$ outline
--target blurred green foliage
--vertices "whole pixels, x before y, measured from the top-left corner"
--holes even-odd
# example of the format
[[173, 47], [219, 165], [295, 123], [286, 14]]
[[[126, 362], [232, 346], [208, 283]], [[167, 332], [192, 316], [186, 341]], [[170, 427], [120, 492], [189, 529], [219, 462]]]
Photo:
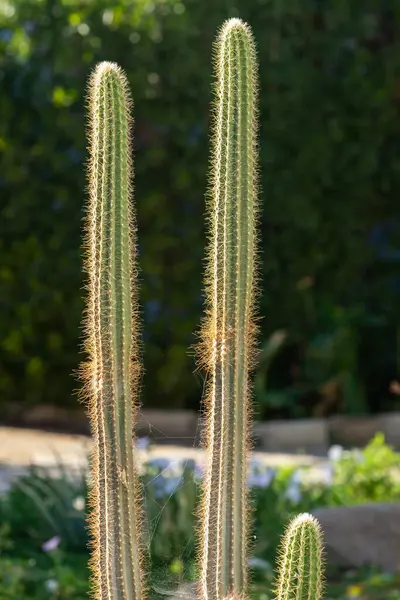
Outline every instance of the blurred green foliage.
[[[31, 467], [26, 474], [14, 480], [6, 493], [0, 495], [0, 599], [41, 599], [53, 598], [83, 600], [88, 588], [87, 560], [89, 550], [85, 514], [88, 510], [86, 469], [73, 473], [59, 462], [55, 471], [45, 467]], [[271, 584], [280, 538], [289, 520], [301, 512], [312, 512], [317, 508], [341, 505], [345, 506], [375, 502], [400, 502], [399, 454], [386, 444], [383, 434], [379, 434], [363, 449], [346, 450], [337, 446], [330, 449], [330, 460], [315, 477], [309, 467], [286, 466], [273, 469], [254, 459], [249, 463], [249, 480], [253, 510], [250, 565], [253, 583], [263, 586]], [[192, 460], [179, 461], [160, 457], [147, 460], [141, 470], [146, 518], [146, 543], [150, 557], [150, 600], [161, 600], [184, 581], [196, 579], [195, 552], [195, 516], [200, 490], [199, 479], [204, 468]], [[398, 573], [395, 582], [375, 574], [368, 584], [381, 586], [390, 583], [400, 584]], [[349, 576], [365, 583], [365, 576], [350, 570]], [[372, 599], [390, 597], [383, 594], [365, 596]], [[343, 593], [326, 597], [349, 598]], [[341, 574], [339, 583], [346, 584], [346, 577]], [[336, 571], [328, 564], [328, 574]]]
[[[193, 377], [194, 362], [189, 351], [202, 311], [203, 212], [208, 158], [208, 129], [212, 42], [217, 28], [226, 17], [239, 16], [251, 23], [258, 43], [260, 70], [263, 269], [262, 273], [261, 336], [264, 341], [276, 330], [285, 329], [288, 339], [267, 367], [261, 360], [258, 376], [259, 413], [266, 416], [306, 414], [323, 414], [330, 411], [362, 412], [394, 406], [387, 387], [398, 372], [397, 343], [400, 252], [397, 191], [399, 186], [400, 10], [396, 0], [217, 0], [0, 0], [0, 401], [75, 403], [69, 394], [76, 385], [70, 374], [79, 362], [79, 327], [82, 307], [80, 239], [85, 183], [84, 97], [88, 74], [98, 60], [118, 61], [128, 74], [135, 102], [135, 185], [138, 217], [145, 352], [144, 405], [172, 407], [196, 406], [202, 391], [201, 377]], [[335, 390], [333, 401], [323, 403], [328, 382]]]
[[348, 506], [368, 502], [398, 502], [400, 498], [399, 453], [395, 452], [391, 446], [387, 445], [383, 434], [379, 433], [371, 441], [362, 452], [352, 451], [344, 451], [335, 466], [332, 484], [332, 495], [329, 501], [333, 504]]

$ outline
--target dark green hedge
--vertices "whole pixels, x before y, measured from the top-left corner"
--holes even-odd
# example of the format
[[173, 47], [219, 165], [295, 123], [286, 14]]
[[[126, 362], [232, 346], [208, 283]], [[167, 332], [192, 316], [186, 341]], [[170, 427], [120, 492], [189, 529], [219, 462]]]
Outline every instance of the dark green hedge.
[[289, 337], [267, 372], [269, 346], [264, 349], [257, 390], [264, 414], [291, 413], [294, 398], [305, 413], [318, 411], [330, 382], [335, 386], [334, 403], [343, 395], [346, 410], [376, 409], [378, 399], [390, 406], [389, 382], [396, 377], [399, 285], [398, 213], [400, 116], [400, 12], [397, 0], [183, 0], [95, 0], [19, 0], [3, 6], [0, 18], [0, 401], [74, 403], [69, 394], [76, 385], [71, 373], [79, 361], [79, 325], [82, 306], [80, 241], [85, 179], [84, 95], [87, 76], [97, 60], [116, 60], [127, 72], [135, 100], [135, 186], [138, 217], [145, 347], [145, 404], [172, 407], [196, 405], [202, 390], [202, 376], [192, 374], [194, 366], [190, 350], [202, 308], [201, 282], [204, 235], [202, 220], [208, 152], [208, 113], [211, 73], [210, 50], [217, 26], [228, 16], [240, 16], [251, 23], [258, 43], [260, 65], [262, 201], [263, 289], [261, 304], [263, 341], [275, 330], [285, 328]]

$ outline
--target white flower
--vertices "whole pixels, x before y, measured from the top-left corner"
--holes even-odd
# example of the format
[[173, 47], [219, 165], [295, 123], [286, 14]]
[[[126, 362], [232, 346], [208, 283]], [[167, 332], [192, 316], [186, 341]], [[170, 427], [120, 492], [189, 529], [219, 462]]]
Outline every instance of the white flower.
[[362, 451], [358, 449], [354, 449], [351, 454], [356, 461], [356, 462], [361, 463], [365, 462], [365, 457]]
[[76, 511], [81, 512], [84, 510], [85, 506], [85, 501], [83, 497], [81, 496], [77, 496], [73, 501], [73, 507]]
[[329, 448], [328, 453], [328, 459], [331, 461], [335, 462], [341, 459], [343, 455], [343, 451], [344, 451], [343, 447], [339, 445], [334, 445]]
[[321, 482], [325, 484], [326, 485], [330, 485], [333, 483], [333, 479], [334, 471], [333, 466], [329, 464], [322, 466], [321, 473]]
[[45, 582], [45, 587], [48, 592], [54, 592], [58, 590], [59, 586], [58, 581], [54, 579], [50, 579]]

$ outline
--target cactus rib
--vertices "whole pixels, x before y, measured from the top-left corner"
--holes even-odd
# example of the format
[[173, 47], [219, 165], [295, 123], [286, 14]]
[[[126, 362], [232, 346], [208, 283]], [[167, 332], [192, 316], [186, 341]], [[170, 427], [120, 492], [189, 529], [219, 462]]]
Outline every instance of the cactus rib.
[[132, 122], [130, 111], [132, 103], [125, 75], [115, 63], [101, 62], [95, 69], [90, 77], [88, 89], [89, 119], [89, 200], [86, 213], [85, 242], [85, 269], [88, 275], [87, 287], [88, 295], [85, 319], [85, 349], [90, 359], [81, 368], [94, 442], [91, 489], [90, 494], [91, 510], [89, 525], [92, 537], [91, 567], [94, 596], [97, 600], [142, 600], [144, 596], [142, 534], [142, 514], [139, 500], [142, 492], [138, 478], [133, 435], [133, 426], [139, 406], [140, 368], [139, 322], [137, 297], [136, 232], [132, 201], [132, 165], [130, 141], [130, 129]]
[[199, 362], [205, 368], [209, 381], [205, 402], [206, 408], [206, 424], [203, 441], [209, 456], [203, 487], [203, 496], [199, 512], [200, 523], [199, 562], [201, 574], [199, 596], [208, 600], [218, 600], [227, 596], [243, 597], [247, 586], [248, 532], [250, 515], [246, 484], [248, 453], [250, 449], [249, 430], [251, 416], [249, 374], [253, 362], [255, 343], [255, 305], [257, 266], [257, 217], [258, 213], [257, 180], [257, 72], [255, 45], [250, 27], [239, 19], [230, 19], [222, 25], [214, 47], [214, 59], [216, 79], [213, 109], [213, 135], [211, 155], [211, 183], [207, 205], [210, 237], [207, 254], [205, 284], [206, 292], [206, 315], [203, 321], [198, 349]]

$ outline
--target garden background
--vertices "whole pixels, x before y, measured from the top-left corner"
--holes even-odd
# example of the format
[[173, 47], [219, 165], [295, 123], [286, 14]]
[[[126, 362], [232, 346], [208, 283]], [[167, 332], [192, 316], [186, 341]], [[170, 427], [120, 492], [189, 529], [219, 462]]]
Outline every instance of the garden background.
[[87, 77], [95, 63], [105, 59], [118, 62], [126, 71], [134, 95], [135, 198], [137, 210], [145, 369], [143, 401], [145, 407], [198, 408], [203, 387], [202, 374], [194, 373], [193, 346], [202, 311], [202, 273], [205, 236], [203, 217], [207, 170], [212, 41], [218, 27], [226, 17], [239, 16], [251, 24], [257, 41], [260, 69], [260, 135], [262, 203], [261, 353], [256, 375], [256, 399], [259, 418], [311, 416], [337, 413], [368, 413], [399, 408], [395, 382], [400, 373], [400, 230], [399, 226], [400, 154], [400, 6], [395, 0], [175, 0], [4, 0], [0, 1], [0, 402], [3, 412], [8, 403], [76, 405], [74, 372], [82, 358], [79, 352], [82, 307], [81, 240], [85, 185], [85, 101]]

